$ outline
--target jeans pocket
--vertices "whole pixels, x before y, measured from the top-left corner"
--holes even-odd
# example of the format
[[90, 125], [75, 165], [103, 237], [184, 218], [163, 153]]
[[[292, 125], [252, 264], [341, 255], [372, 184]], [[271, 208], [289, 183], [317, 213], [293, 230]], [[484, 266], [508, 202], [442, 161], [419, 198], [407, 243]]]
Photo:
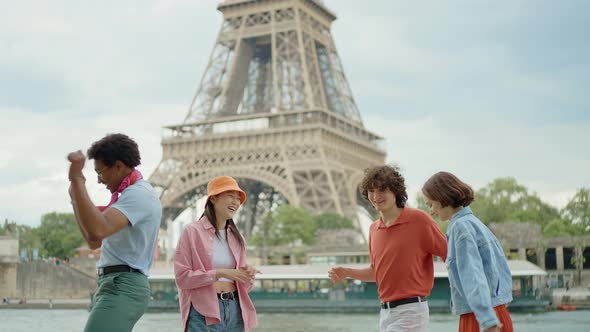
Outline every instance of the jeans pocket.
[[187, 332], [195, 332], [210, 331], [210, 328], [207, 326], [205, 317], [195, 310], [192, 304], [191, 303], [189, 314], [187, 321]]
[[115, 281], [116, 275], [112, 275], [114, 276], [105, 276], [100, 282], [99, 287], [97, 291], [97, 294], [105, 294], [118, 295], [119, 293], [119, 289], [117, 286]]

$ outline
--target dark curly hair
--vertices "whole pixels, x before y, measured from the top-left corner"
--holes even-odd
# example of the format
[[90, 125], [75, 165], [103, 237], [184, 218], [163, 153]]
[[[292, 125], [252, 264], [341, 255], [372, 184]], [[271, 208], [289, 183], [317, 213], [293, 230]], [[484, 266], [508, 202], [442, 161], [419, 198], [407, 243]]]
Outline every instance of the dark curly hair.
[[399, 167], [390, 165], [385, 165], [381, 166], [373, 167], [365, 169], [365, 175], [359, 187], [359, 191], [364, 198], [368, 200], [368, 191], [373, 189], [384, 190], [387, 188], [395, 195], [397, 208], [402, 208], [404, 207], [408, 197], [406, 189], [404, 177], [401, 175]]
[[454, 175], [448, 172], [438, 172], [429, 178], [424, 185], [422, 189], [423, 193], [428, 199], [439, 202], [443, 208], [449, 206], [453, 208], [469, 206], [474, 200], [474, 192], [472, 188]]
[[88, 150], [87, 152], [88, 158], [102, 161], [104, 165], [110, 167], [114, 165], [117, 160], [119, 160], [129, 167], [134, 168], [140, 164], [141, 159], [137, 143], [126, 135], [122, 134], [109, 134], [98, 141], [94, 142]]

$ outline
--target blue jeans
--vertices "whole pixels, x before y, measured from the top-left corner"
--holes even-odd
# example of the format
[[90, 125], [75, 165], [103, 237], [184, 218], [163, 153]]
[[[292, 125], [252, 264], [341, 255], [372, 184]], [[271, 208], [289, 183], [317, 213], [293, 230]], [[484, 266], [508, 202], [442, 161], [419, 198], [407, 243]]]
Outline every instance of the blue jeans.
[[187, 332], [244, 332], [244, 325], [240, 306], [238, 300], [218, 300], [219, 304], [221, 323], [212, 325], [206, 325], [205, 317], [196, 311], [191, 304], [187, 325]]

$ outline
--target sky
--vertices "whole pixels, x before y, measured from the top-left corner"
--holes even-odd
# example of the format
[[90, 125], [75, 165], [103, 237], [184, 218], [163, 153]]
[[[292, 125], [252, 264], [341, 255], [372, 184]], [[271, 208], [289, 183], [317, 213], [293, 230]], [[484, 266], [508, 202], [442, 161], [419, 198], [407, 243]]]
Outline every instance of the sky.
[[[365, 127], [386, 139], [387, 162], [399, 165], [406, 179], [411, 202], [430, 175], [441, 170], [451, 171], [478, 190], [498, 177], [512, 177], [547, 202], [561, 209], [580, 187], [590, 187], [590, 104], [587, 94], [590, 84], [590, 1], [558, 1], [526, 0], [503, 1], [463, 0], [439, 1], [385, 1], [325, 0], [325, 4], [339, 17], [332, 25], [332, 33]], [[147, 178], [160, 162], [162, 126], [182, 123], [204, 71], [222, 21], [216, 1], [203, 0], [33, 1], [0, 1], [0, 19], [0, 219], [35, 226], [39, 224], [41, 215], [52, 211], [71, 212], [67, 176], [67, 152], [86, 148], [107, 133], [125, 132], [138, 142], [142, 156], [141, 170]], [[110, 194], [96, 182], [91, 161], [85, 168], [90, 195], [96, 204], [107, 204]]]

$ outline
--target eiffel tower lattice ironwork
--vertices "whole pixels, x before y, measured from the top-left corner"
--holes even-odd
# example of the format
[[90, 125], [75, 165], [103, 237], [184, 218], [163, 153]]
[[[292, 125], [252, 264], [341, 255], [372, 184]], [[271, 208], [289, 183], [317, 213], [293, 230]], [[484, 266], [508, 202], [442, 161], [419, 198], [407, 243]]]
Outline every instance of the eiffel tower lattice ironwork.
[[248, 199], [238, 221], [246, 236], [250, 235], [262, 213], [277, 204], [288, 203], [309, 209], [313, 213], [336, 212], [356, 220], [358, 199], [357, 187], [367, 166], [385, 163], [385, 155], [381, 138], [365, 129], [345, 75], [329, 28], [336, 17], [320, 0], [235, 0], [221, 2], [217, 9], [223, 13], [223, 22], [207, 66], [183, 124], [165, 127], [162, 140], [163, 158], [150, 180], [160, 191], [164, 213], [162, 227], [205, 194], [207, 182], [216, 175], [235, 176], [248, 194]]

